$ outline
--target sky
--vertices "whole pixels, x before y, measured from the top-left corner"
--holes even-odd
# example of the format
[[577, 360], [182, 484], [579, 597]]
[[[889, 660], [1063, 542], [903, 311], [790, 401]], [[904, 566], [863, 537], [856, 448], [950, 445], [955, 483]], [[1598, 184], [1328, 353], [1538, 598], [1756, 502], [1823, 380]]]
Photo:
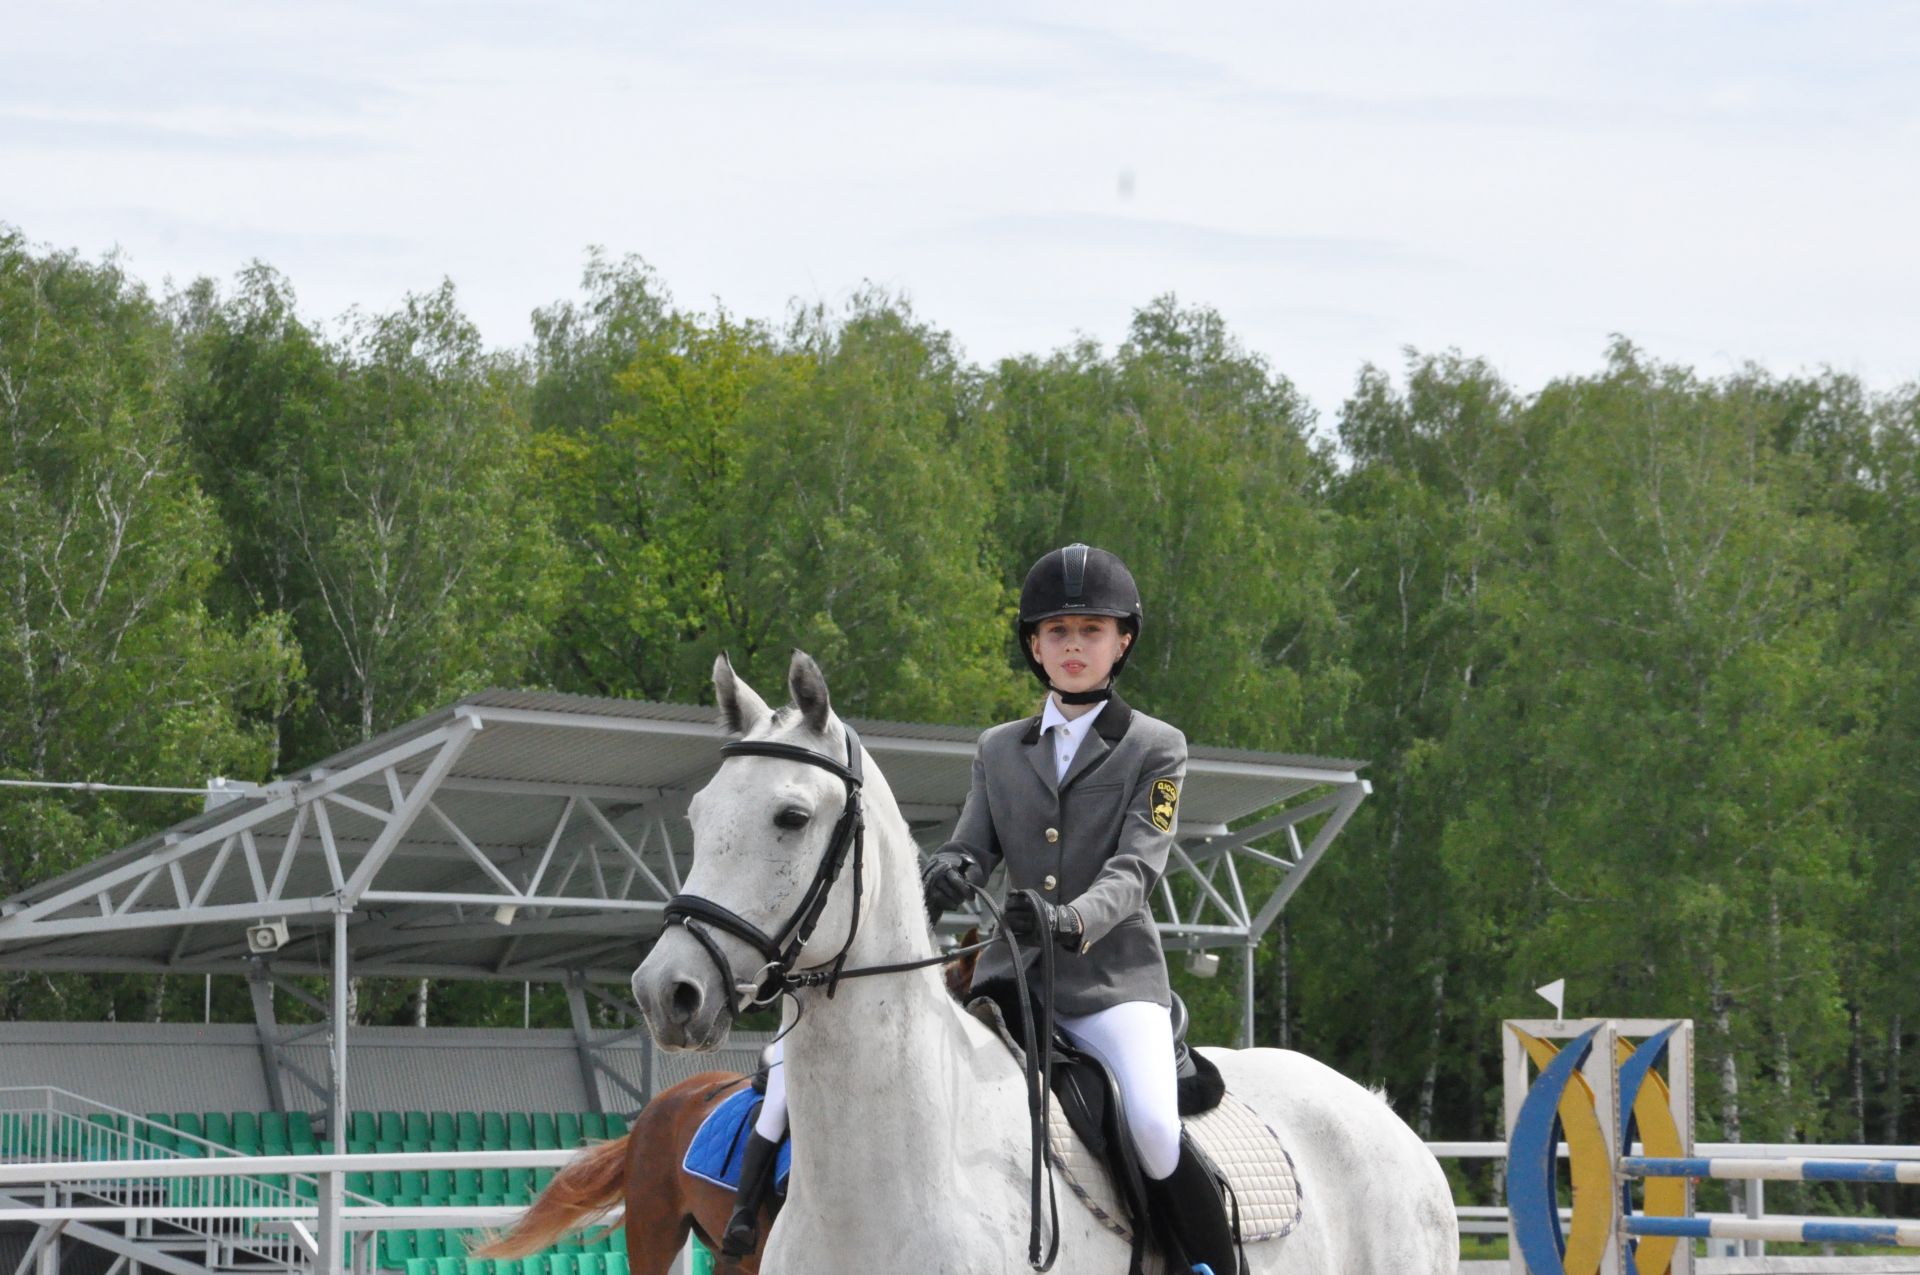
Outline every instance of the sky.
[[868, 283], [902, 293], [976, 361], [1124, 337], [1132, 311], [1164, 293], [1213, 309], [1331, 422], [1364, 364], [1401, 369], [1407, 348], [1483, 356], [1522, 391], [1600, 366], [1612, 334], [1712, 377], [1755, 362], [1780, 375], [1833, 367], [1885, 390], [1920, 380], [1920, 5], [1899, 0], [1668, 0], [1171, 4], [864, 4], [408, 3], [0, 3], [0, 218], [37, 244], [97, 257], [113, 249], [156, 290], [263, 260], [290, 277], [310, 318], [388, 307], [449, 277], [490, 344], [525, 344], [531, 310], [576, 295], [589, 247], [645, 258], [682, 306], [777, 322], [794, 302], [841, 304]]

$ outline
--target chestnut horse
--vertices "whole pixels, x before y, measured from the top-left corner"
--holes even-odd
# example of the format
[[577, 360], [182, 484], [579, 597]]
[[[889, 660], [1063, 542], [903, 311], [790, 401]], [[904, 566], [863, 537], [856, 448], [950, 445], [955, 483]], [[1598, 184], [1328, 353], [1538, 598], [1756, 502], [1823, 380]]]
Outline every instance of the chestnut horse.
[[[546, 1249], [562, 1234], [591, 1225], [624, 1199], [628, 1263], [632, 1275], [665, 1275], [692, 1233], [714, 1254], [715, 1275], [754, 1275], [771, 1224], [763, 1211], [756, 1252], [738, 1260], [720, 1255], [718, 1241], [734, 1209], [735, 1192], [682, 1171], [686, 1149], [708, 1115], [749, 1080], [732, 1072], [712, 1071], [695, 1075], [656, 1094], [638, 1114], [625, 1137], [593, 1145], [566, 1164], [511, 1228], [472, 1251], [479, 1258], [516, 1258]], [[959, 957], [946, 968], [947, 986], [956, 997], [966, 995], [978, 953]], [[960, 940], [963, 948], [979, 941], [977, 928]]]

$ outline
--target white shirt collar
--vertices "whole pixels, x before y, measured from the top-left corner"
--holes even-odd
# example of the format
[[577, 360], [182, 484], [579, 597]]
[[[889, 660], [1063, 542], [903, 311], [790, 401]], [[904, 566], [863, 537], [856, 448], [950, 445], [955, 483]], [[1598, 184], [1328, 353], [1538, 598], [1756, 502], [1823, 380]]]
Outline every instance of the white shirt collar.
[[1082, 742], [1090, 731], [1098, 715], [1104, 708], [1106, 701], [1100, 701], [1076, 719], [1068, 719], [1061, 711], [1053, 696], [1050, 692], [1046, 697], [1042, 715], [1041, 728], [1043, 734], [1054, 727], [1061, 728], [1055, 736], [1056, 779], [1064, 778]]

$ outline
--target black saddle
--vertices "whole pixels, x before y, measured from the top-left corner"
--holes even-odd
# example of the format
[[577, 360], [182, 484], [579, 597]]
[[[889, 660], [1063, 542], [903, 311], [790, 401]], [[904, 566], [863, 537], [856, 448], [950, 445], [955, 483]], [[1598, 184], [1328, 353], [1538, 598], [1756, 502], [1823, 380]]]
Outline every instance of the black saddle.
[[[1054, 1063], [1049, 1085], [1064, 1117], [1080, 1140], [1107, 1168], [1134, 1223], [1136, 1242], [1150, 1232], [1149, 1201], [1129, 1128], [1120, 1089], [1110, 1069], [1097, 1058], [1077, 1047], [1056, 1028], [1053, 1043]], [[1178, 1082], [1178, 1112], [1183, 1119], [1214, 1109], [1225, 1094], [1225, 1084], [1216, 1066], [1189, 1048], [1186, 1038], [1190, 1020], [1188, 1011], [1176, 992], [1170, 1006]], [[1030, 1048], [1025, 1039], [1017, 988], [1012, 980], [995, 978], [976, 983], [971, 995], [990, 999], [999, 1011], [1009, 1034], [1024, 1051]], [[1186, 1144], [1205, 1159], [1201, 1150], [1190, 1142]], [[1036, 1005], [1034, 1021], [1040, 1021]]]

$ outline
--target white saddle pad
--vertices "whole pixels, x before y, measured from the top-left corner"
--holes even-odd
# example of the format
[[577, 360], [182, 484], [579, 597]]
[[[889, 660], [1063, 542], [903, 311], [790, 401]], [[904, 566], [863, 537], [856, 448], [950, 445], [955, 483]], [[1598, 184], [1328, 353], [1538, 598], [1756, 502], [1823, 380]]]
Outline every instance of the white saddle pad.
[[[1276, 1133], [1249, 1107], [1228, 1093], [1214, 1109], [1184, 1120], [1184, 1127], [1220, 1170], [1230, 1186], [1229, 1207], [1237, 1201], [1242, 1243], [1251, 1243], [1285, 1237], [1297, 1226], [1303, 1211], [1302, 1197], [1292, 1161]], [[1131, 1242], [1133, 1232], [1123, 1204], [1106, 1167], [1078, 1140], [1056, 1102], [1050, 1109], [1050, 1158], [1073, 1192], [1104, 1227]], [[971, 1007], [976, 1016], [993, 1028], [1017, 1057], [1024, 1057], [990, 1002], [981, 1001]]]

